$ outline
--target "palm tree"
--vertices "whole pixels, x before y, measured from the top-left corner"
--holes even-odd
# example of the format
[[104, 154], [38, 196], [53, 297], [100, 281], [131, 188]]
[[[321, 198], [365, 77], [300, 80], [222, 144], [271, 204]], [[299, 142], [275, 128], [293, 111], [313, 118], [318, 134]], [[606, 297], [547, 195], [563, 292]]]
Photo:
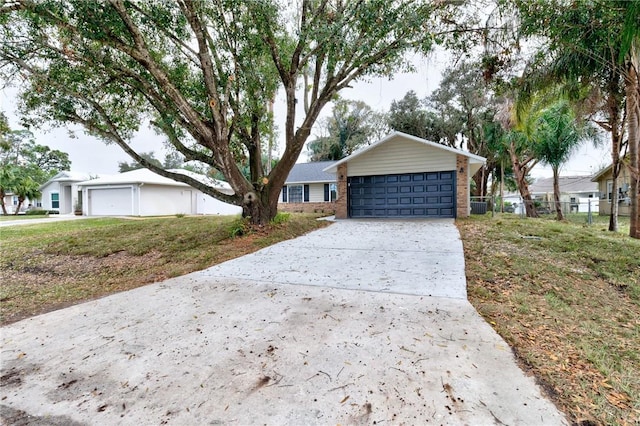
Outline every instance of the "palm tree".
[[[638, 80], [629, 78], [629, 69], [633, 67], [633, 46], [638, 46], [640, 9], [640, 2], [620, 0], [596, 0], [589, 2], [582, 2], [577, 5], [573, 2], [562, 3], [554, 2], [520, 2], [514, 4], [520, 15], [521, 35], [546, 38], [548, 44], [541, 48], [535, 62], [530, 65], [525, 75], [525, 80], [534, 87], [542, 87], [563, 82], [570, 84], [569, 94], [585, 99], [592, 121], [610, 134], [613, 181], [611, 211], [609, 231], [618, 231], [618, 200], [617, 179], [622, 168], [622, 158], [625, 147], [626, 116], [625, 111], [625, 98], [632, 84], [638, 92]], [[595, 96], [584, 97], [585, 92]]]
[[7, 192], [13, 190], [15, 183], [15, 176], [13, 168], [14, 167], [2, 165], [4, 166], [0, 166], [0, 206], [2, 210], [2, 215], [8, 215], [5, 204], [4, 200]]
[[571, 155], [589, 133], [590, 127], [585, 125], [580, 126], [571, 107], [567, 100], [562, 99], [543, 111], [537, 120], [535, 132], [535, 151], [541, 162], [550, 166], [553, 172], [554, 201], [558, 221], [564, 219], [560, 202], [559, 171], [560, 167], [568, 161]]
[[40, 185], [31, 178], [27, 176], [27, 178], [20, 180], [14, 187], [14, 192], [18, 197], [18, 204], [14, 213], [14, 215], [17, 215], [23, 203], [26, 199], [33, 200], [37, 199], [41, 196]]

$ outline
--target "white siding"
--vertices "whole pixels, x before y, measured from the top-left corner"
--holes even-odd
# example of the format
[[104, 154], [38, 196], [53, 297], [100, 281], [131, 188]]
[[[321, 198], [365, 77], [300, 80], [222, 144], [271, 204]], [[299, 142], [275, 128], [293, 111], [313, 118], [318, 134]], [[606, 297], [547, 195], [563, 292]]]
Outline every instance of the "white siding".
[[322, 183], [317, 183], [313, 184], [309, 184], [309, 202], [324, 202], [324, 184]]
[[[199, 214], [222, 215], [237, 215], [242, 213], [242, 207], [226, 203], [216, 199], [199, 191], [196, 192], [197, 200], [196, 213]], [[220, 192], [228, 193], [233, 191], [224, 190]]]
[[347, 176], [359, 176], [422, 172], [427, 171], [447, 171], [456, 169], [456, 154], [448, 151], [428, 146], [418, 142], [398, 138], [397, 140], [392, 140], [373, 149], [348, 162]]
[[156, 216], [182, 214], [192, 214], [196, 212], [193, 206], [192, 198], [194, 190], [189, 187], [181, 187], [150, 185], [144, 185], [139, 188], [140, 194], [139, 216]]
[[52, 210], [51, 203], [51, 193], [60, 193], [60, 187], [59, 182], [52, 182], [42, 188], [41, 193], [42, 193], [41, 197], [42, 201], [42, 208], [46, 210]]
[[[325, 202], [324, 195], [324, 183], [309, 183], [309, 198], [308, 202]], [[282, 191], [281, 189], [278, 200], [282, 204]], [[296, 186], [302, 186], [306, 184], [299, 184], [291, 184], [287, 187]], [[287, 203], [290, 202], [287, 196]]]

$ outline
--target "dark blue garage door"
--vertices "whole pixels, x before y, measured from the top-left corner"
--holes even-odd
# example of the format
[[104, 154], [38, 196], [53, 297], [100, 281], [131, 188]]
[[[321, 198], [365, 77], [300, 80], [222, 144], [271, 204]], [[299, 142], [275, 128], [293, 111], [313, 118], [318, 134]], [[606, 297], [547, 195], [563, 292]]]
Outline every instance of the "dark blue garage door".
[[429, 172], [419, 173], [348, 177], [349, 193], [349, 215], [353, 218], [379, 217], [383, 218], [408, 217], [455, 218], [455, 171], [446, 171], [444, 172]]

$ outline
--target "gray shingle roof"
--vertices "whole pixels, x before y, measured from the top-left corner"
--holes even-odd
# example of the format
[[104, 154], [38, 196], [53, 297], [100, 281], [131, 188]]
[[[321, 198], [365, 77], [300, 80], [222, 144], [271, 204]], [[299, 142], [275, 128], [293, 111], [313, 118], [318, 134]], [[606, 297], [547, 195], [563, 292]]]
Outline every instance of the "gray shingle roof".
[[322, 170], [329, 167], [335, 163], [335, 161], [322, 161], [320, 162], [300, 163], [294, 165], [285, 183], [287, 184], [296, 183], [307, 183], [334, 182], [336, 181], [336, 177], [334, 173], [327, 173]]
[[[598, 184], [591, 181], [591, 176], [561, 176], [559, 179], [560, 192], [565, 193], [581, 193], [598, 192]], [[532, 194], [541, 193], [553, 193], [553, 178], [540, 178], [530, 185], [530, 191]]]

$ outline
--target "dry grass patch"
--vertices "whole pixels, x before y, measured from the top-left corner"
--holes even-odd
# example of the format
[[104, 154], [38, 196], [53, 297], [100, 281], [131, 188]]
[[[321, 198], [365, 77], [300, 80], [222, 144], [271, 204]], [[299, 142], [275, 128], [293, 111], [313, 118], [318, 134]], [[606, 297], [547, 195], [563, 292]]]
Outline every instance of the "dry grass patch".
[[231, 217], [175, 217], [134, 220], [126, 219], [93, 219], [7, 227], [0, 230], [2, 283], [0, 283], [1, 323], [5, 324], [87, 300], [126, 290], [206, 268], [284, 240], [295, 237], [328, 224], [312, 215], [291, 215], [288, 219], [262, 228], [251, 228], [238, 219]]
[[592, 226], [503, 216], [493, 219], [486, 216], [457, 221], [464, 243], [470, 301], [477, 309], [510, 344], [522, 363], [532, 371], [558, 404], [576, 424], [628, 425], [640, 423], [640, 292], [640, 242], [621, 234], [607, 232], [602, 224]]

